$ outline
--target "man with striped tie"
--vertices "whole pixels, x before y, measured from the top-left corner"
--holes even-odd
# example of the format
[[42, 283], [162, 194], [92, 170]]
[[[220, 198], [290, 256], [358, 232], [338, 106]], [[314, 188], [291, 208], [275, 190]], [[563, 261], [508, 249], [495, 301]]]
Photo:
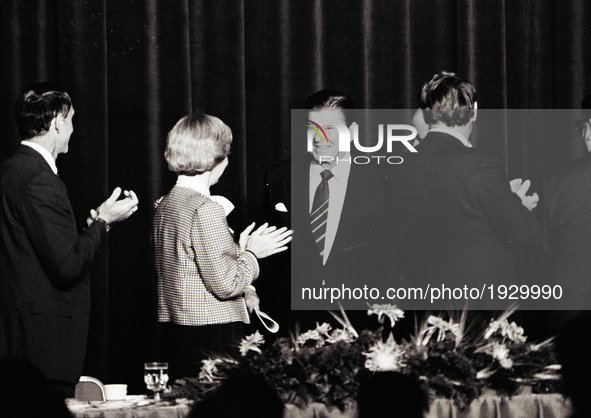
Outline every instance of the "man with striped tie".
[[[383, 266], [385, 255], [384, 217], [385, 200], [381, 178], [378, 173], [376, 164], [354, 164], [355, 158], [360, 155], [352, 145], [350, 153], [339, 151], [339, 136], [337, 126], [349, 126], [354, 123], [353, 102], [348, 96], [334, 90], [322, 90], [315, 93], [307, 100], [308, 120], [324, 131], [321, 136], [314, 135], [312, 151], [306, 157], [292, 159], [291, 167], [293, 212], [291, 217], [295, 236], [292, 246], [292, 277], [291, 292], [292, 302], [296, 299], [302, 300], [302, 287], [315, 288], [318, 295], [322, 289], [337, 287], [362, 288], [375, 282], [379, 276], [385, 273]], [[330, 300], [321, 301], [316, 298], [314, 307], [322, 305], [333, 310], [339, 306], [329, 305]], [[367, 308], [365, 301], [360, 301], [359, 308]]]
[[[359, 155], [352, 145], [350, 153], [339, 152], [337, 125], [349, 127], [354, 121], [352, 100], [344, 94], [333, 90], [320, 90], [309, 97], [306, 103], [308, 123], [324, 131], [321, 137], [315, 136], [311, 153], [294, 157], [270, 168], [267, 174], [260, 221], [274, 222], [276, 226], [286, 226], [295, 231], [290, 252], [285, 253], [281, 263], [275, 259], [267, 274], [262, 274], [258, 289], [263, 306], [275, 302], [277, 309], [264, 307], [279, 317], [282, 312], [289, 316], [285, 328], [293, 329], [295, 320], [299, 321], [302, 332], [314, 327], [316, 322], [328, 321], [331, 317], [325, 312], [289, 312], [290, 306], [302, 309], [302, 288], [315, 288], [317, 294], [326, 288], [347, 286], [361, 288], [372, 283], [384, 271], [383, 264], [386, 257], [384, 218], [385, 200], [382, 181], [375, 164], [354, 164], [353, 159]], [[331, 306], [329, 300], [314, 299], [310, 309], [338, 309], [336, 302]], [[300, 144], [292, 144], [295, 150], [306, 150], [304, 141]], [[365, 300], [358, 300], [358, 309], [368, 309]], [[276, 275], [285, 276], [285, 280], [278, 280]], [[276, 279], [264, 281], [267, 275]], [[288, 283], [291, 276], [291, 289]]]

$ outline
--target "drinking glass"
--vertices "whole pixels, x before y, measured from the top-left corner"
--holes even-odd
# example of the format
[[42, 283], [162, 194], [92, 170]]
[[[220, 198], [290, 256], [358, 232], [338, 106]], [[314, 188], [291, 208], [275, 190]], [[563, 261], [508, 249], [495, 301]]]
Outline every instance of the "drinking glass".
[[164, 390], [169, 379], [168, 374], [168, 363], [164, 362], [152, 362], [150, 363], [144, 363], [144, 380], [146, 384], [148, 389], [155, 392], [154, 398], [156, 401], [160, 401], [160, 392]]

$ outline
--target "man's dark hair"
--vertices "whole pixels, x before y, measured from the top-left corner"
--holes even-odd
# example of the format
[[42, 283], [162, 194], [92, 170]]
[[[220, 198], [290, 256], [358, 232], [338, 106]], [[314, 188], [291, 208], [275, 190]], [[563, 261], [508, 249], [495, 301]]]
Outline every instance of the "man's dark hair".
[[449, 127], [466, 125], [474, 115], [474, 107], [476, 100], [476, 91], [473, 86], [454, 73], [448, 72], [436, 73], [422, 88], [421, 93], [421, 108], [424, 109], [424, 117], [427, 124], [435, 124], [439, 122], [444, 122]]
[[342, 109], [346, 121], [350, 121], [350, 112], [347, 111], [355, 108], [354, 102], [351, 98], [337, 90], [323, 89], [311, 95], [306, 101], [305, 108], [310, 110], [317, 111], [328, 109]]
[[72, 105], [70, 95], [57, 85], [47, 82], [42, 83], [38, 83], [26, 89], [18, 96], [15, 106], [15, 119], [22, 140], [26, 140], [39, 136], [45, 135], [49, 130], [52, 120], [61, 114], [66, 118]]

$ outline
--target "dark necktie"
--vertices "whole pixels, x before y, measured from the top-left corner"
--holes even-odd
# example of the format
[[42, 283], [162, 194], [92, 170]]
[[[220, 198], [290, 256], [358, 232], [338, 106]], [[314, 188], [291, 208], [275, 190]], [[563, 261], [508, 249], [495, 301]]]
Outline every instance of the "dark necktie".
[[328, 218], [329, 196], [329, 188], [328, 181], [333, 177], [333, 173], [329, 170], [324, 170], [321, 174], [322, 180], [315, 193], [312, 209], [310, 216], [310, 221], [312, 229], [312, 233], [319, 250], [321, 258], [324, 254], [324, 252], [327, 219]]

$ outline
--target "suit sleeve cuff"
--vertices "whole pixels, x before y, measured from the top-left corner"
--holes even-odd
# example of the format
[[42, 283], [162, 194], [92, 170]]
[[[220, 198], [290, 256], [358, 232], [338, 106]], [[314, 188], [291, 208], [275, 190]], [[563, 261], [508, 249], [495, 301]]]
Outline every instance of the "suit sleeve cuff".
[[109, 232], [110, 228], [109, 224], [103, 219], [101, 218], [97, 218], [93, 221], [96, 222], [98, 222], [103, 224], [106, 232]]

